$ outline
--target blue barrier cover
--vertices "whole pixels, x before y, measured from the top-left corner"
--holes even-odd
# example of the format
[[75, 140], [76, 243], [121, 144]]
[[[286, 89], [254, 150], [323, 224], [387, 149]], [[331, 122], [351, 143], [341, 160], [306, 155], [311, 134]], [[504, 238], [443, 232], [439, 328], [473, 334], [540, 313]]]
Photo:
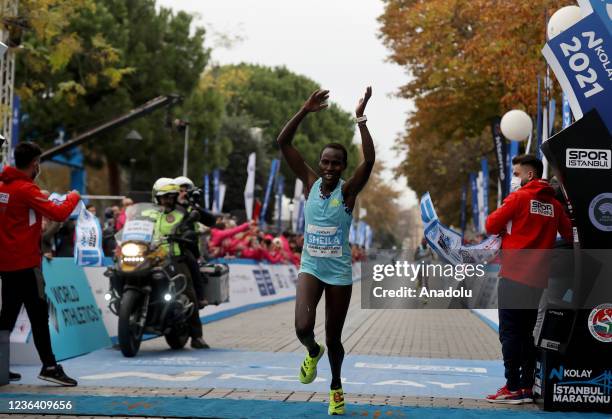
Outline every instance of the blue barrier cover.
[[43, 269], [46, 285], [45, 290], [49, 306], [49, 325], [53, 349], [57, 359], [62, 360], [80, 355], [112, 345], [104, 324], [102, 312], [97, 305], [90, 288], [88, 281], [82, 268], [75, 265], [71, 258], [57, 258], [49, 262], [45, 260], [43, 264]]

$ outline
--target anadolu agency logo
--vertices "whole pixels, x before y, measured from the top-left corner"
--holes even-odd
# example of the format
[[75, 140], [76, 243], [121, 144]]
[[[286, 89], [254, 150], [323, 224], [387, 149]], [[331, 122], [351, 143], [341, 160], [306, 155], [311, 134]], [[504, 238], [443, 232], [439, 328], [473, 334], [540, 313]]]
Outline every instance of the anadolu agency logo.
[[612, 343], [612, 304], [602, 304], [591, 310], [588, 320], [588, 328], [592, 336], [600, 342], [608, 343]]
[[589, 206], [589, 217], [592, 224], [598, 229], [602, 231], [608, 232], [612, 231], [612, 193], [605, 192], [598, 195], [592, 200]]

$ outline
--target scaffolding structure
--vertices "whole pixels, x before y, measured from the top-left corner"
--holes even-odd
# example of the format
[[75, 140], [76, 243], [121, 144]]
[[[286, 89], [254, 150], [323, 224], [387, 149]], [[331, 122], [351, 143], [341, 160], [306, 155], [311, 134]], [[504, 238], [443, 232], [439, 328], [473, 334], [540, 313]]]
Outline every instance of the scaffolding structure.
[[[12, 128], [15, 67], [15, 57], [14, 48], [11, 49], [9, 28], [3, 19], [0, 23], [0, 41], [9, 46], [8, 51], [0, 59], [0, 133], [4, 136], [6, 140], [0, 148], [0, 167], [10, 164], [11, 154]], [[18, 17], [18, 0], [0, 0], [0, 19], [7, 17]]]

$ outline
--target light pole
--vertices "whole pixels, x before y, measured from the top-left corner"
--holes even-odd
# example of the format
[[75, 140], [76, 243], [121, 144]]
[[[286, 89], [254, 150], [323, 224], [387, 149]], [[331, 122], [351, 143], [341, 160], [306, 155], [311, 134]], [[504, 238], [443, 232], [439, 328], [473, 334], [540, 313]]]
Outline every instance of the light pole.
[[188, 169], [188, 151], [189, 131], [189, 127], [190, 123], [187, 121], [179, 119], [175, 119], [175, 126], [180, 129], [182, 128], [185, 130], [184, 139], [183, 162], [183, 171], [182, 175], [187, 177]]
[[[133, 157], [131, 157], [129, 161], [130, 161], [130, 180], [129, 184], [130, 192], [132, 192], [134, 188], [134, 166], [137, 160]], [[133, 141], [138, 142], [143, 140], [143, 139], [139, 132], [135, 130], [131, 130], [126, 136], [125, 139], [129, 141]]]

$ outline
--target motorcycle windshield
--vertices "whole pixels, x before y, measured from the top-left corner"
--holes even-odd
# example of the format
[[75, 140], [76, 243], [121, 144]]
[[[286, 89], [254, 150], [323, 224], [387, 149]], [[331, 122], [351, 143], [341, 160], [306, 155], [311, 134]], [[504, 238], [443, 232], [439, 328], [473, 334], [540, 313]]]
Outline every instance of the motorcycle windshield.
[[126, 213], [126, 221], [123, 229], [117, 233], [116, 238], [118, 243], [129, 241], [149, 244], [153, 242], [154, 238], [154, 230], [156, 222], [162, 212], [162, 207], [151, 203], [138, 203], [127, 208]]

